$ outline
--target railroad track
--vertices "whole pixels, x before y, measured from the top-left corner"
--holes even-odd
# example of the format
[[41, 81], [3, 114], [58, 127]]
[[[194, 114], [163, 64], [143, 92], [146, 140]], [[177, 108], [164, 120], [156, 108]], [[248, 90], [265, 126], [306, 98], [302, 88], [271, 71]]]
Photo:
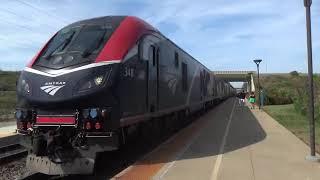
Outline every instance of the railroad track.
[[24, 147], [17, 143], [12, 143], [14, 144], [11, 144], [0, 146], [0, 163], [8, 162], [16, 159], [19, 158], [26, 156], [28, 152]]

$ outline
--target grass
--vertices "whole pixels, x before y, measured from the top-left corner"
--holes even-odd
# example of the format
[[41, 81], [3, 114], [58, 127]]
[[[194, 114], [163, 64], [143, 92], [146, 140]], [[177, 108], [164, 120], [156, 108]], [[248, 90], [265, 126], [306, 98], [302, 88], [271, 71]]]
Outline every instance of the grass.
[[16, 92], [14, 91], [0, 91], [0, 109], [11, 109], [15, 107], [16, 101]]
[[[275, 105], [265, 106], [264, 109], [265, 111], [282, 125], [285, 127], [306, 143], [309, 144], [309, 122], [306, 116], [302, 115], [298, 112], [295, 109], [293, 104], [288, 104], [290, 105]], [[316, 122], [316, 144], [317, 152], [320, 152], [320, 124]]]
[[14, 91], [0, 91], [0, 121], [7, 121], [14, 120], [13, 115], [16, 103], [16, 92]]
[[1, 71], [0, 69], [0, 91], [15, 91], [16, 89], [16, 82], [19, 75], [19, 72], [9, 71]]
[[16, 103], [16, 94], [15, 89], [16, 91], [16, 85], [17, 77], [19, 76], [19, 72], [9, 71], [1, 71], [0, 69], [0, 121], [9, 121], [14, 120], [13, 115]]

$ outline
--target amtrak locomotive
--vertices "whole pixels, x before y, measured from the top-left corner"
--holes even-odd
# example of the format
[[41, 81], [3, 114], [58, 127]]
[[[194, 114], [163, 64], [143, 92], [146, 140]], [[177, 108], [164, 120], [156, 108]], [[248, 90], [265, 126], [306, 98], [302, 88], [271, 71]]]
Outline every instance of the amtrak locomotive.
[[50, 39], [22, 72], [17, 83], [17, 106], [15, 116], [17, 120], [17, 130], [21, 136], [21, 143], [28, 148], [27, 166], [30, 170], [52, 175], [63, 174], [86, 174], [93, 173], [96, 153], [116, 150], [126, 142], [132, 131], [143, 131], [148, 133], [154, 127], [163, 131], [171, 127], [184, 123], [185, 117], [195, 112], [205, 110], [215, 103], [233, 95], [235, 91], [230, 84], [218, 79], [203, 65], [164, 36], [157, 30], [139, 18], [128, 16], [107, 16], [77, 22], [69, 25], [60, 30]]

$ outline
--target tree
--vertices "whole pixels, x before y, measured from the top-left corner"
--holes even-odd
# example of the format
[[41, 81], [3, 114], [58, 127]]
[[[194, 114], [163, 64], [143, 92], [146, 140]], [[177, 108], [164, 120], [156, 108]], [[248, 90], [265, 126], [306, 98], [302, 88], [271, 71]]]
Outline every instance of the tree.
[[299, 76], [299, 73], [297, 71], [294, 71], [290, 72], [290, 75], [296, 77], [294, 76]]

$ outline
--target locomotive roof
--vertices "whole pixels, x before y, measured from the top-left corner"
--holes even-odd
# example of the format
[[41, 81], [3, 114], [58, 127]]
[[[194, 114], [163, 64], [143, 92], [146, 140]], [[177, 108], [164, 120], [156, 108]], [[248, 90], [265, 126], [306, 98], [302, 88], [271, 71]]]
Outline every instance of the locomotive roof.
[[[132, 33], [131, 34], [127, 43], [123, 43], [127, 46], [123, 47], [118, 43], [114, 43], [113, 46], [115, 48], [108, 48], [112, 50], [108, 50], [106, 47], [106, 51], [111, 51], [106, 53], [102, 52], [102, 57], [98, 57], [96, 61], [97, 62], [107, 60], [105, 59], [121, 59], [125, 52], [127, 52], [127, 49], [130, 48], [143, 33], [144, 32], [149, 30], [157, 32], [163, 36], [165, 38], [171, 42], [178, 48], [190, 56], [196, 61], [202, 65], [208, 70], [210, 71], [209, 69], [196, 59], [194, 58], [188, 53], [182, 49], [152, 26], [146, 22], [139, 18], [132, 16], [101, 16], [103, 17], [98, 17], [89, 19], [81, 20], [68, 25], [64, 28], [86, 25], [104, 25], [108, 27], [111, 31], [115, 31], [124, 21], [125, 26], [124, 24], [122, 28], [120, 28], [122, 32], [121, 32], [117, 34], [121, 36], [128, 33], [127, 32], [128, 28], [132, 28], [136, 30]], [[32, 59], [28, 66], [29, 67], [31, 67], [33, 63], [36, 59], [39, 54], [33, 59]], [[108, 54], [110, 58], [106, 58], [105, 54]], [[121, 53], [118, 53], [118, 52], [120, 48]]]
[[104, 24], [116, 25], [118, 24], [128, 16], [102, 16], [104, 17], [99, 17], [88, 19], [83, 20], [75, 22], [67, 26], [67, 27], [83, 25], [89, 24], [92, 25], [106, 25]]
[[[73, 27], [85, 25], [92, 25], [105, 26], [105, 28], [109, 29], [112, 35], [98, 55], [95, 62], [107, 61], [116, 60], [121, 60], [128, 51], [136, 42], [142, 35], [149, 31], [153, 31], [158, 32], [155, 28], [141, 19], [133, 16], [103, 16], [105, 17], [100, 17], [89, 19], [79, 21], [66, 26], [62, 29], [74, 28]], [[43, 46], [43, 47], [29, 63], [28, 66], [30, 69], [42, 53], [45, 50], [46, 46], [55, 35]]]

